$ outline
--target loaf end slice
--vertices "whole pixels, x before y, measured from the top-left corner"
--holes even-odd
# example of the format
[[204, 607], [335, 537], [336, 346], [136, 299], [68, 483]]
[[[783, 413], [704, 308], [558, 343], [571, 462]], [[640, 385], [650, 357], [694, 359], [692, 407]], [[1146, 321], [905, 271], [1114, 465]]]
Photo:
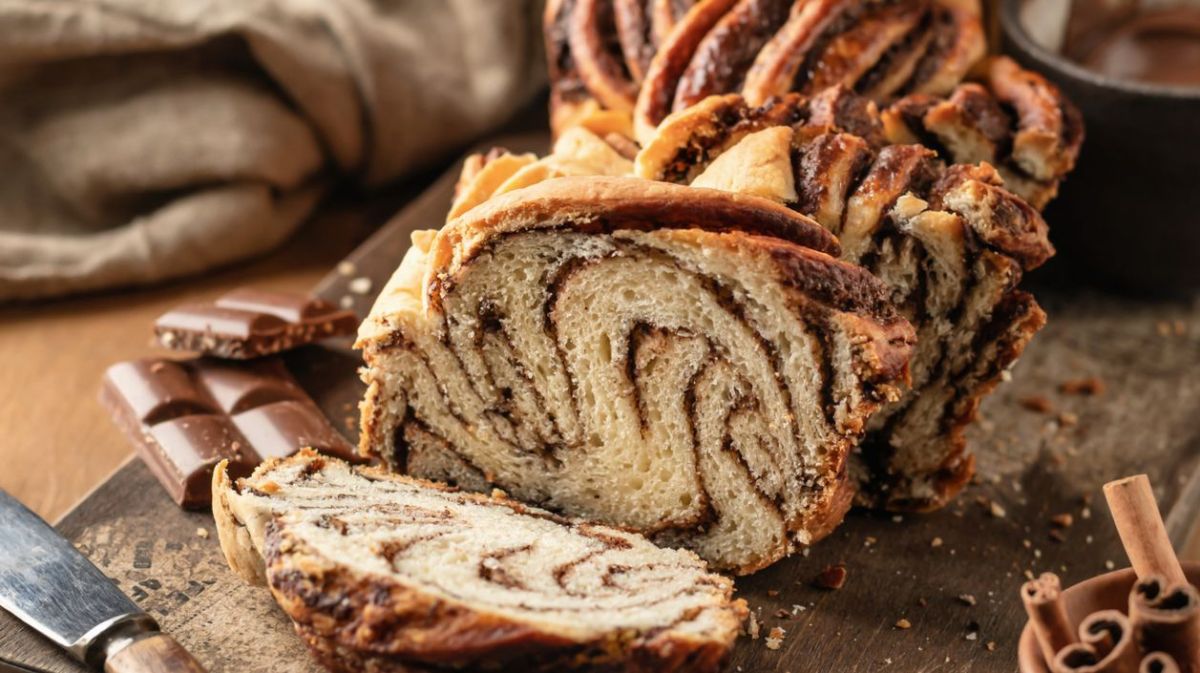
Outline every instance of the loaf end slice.
[[744, 601], [732, 599], [732, 581], [709, 571], [692, 552], [659, 548], [640, 535], [562, 517], [517, 503], [501, 495], [468, 494], [442, 485], [347, 464], [306, 450], [288, 459], [270, 461], [236, 484], [219, 476], [214, 482], [219, 537], [233, 568], [244, 576], [249, 553], [262, 559], [263, 578], [316, 657], [334, 671], [477, 670], [532, 670], [717, 671], [725, 660], [747, 611]]

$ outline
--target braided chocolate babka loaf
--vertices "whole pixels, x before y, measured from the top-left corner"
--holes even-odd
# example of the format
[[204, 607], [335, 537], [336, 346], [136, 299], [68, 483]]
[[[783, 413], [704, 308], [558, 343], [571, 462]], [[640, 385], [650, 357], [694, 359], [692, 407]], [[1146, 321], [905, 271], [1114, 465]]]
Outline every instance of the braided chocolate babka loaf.
[[755, 105], [791, 91], [811, 94], [840, 83], [880, 102], [909, 93], [948, 94], [986, 50], [978, 0], [707, 0], [675, 2], [656, 0], [551, 0], [546, 8], [545, 31], [551, 83], [552, 126], [557, 133], [597, 110], [632, 116], [637, 138], [644, 141], [666, 116], [712, 95], [741, 92]]
[[435, 232], [422, 232], [359, 331], [368, 388], [362, 407], [362, 448], [396, 470], [477, 490], [499, 487], [522, 501], [643, 531], [657, 541], [686, 546], [716, 566], [742, 573], [761, 568], [830, 531], [841, 519], [852, 496], [846, 460], [876, 408], [900, 396], [914, 333], [890, 305], [885, 285], [859, 267], [837, 261], [835, 238], [809, 218], [763, 199], [629, 178], [558, 178], [493, 198]]
[[221, 465], [214, 477], [214, 510], [222, 548], [232, 568], [252, 583], [265, 583], [318, 659], [332, 671], [371, 672], [519, 670], [537, 672], [576, 670], [714, 672], [721, 669], [747, 611], [744, 601], [731, 599], [732, 581], [707, 571], [703, 562], [689, 551], [658, 548], [642, 536], [594, 524], [570, 520], [499, 497], [471, 494], [372, 468], [356, 468], [306, 449], [290, 459], [267, 461], [249, 477], [232, 484]]
[[790, 95], [755, 109], [737, 95], [714, 97], [668, 119], [634, 162], [641, 177], [771, 197], [813, 218], [841, 240], [841, 259], [870, 269], [888, 288], [890, 301], [916, 327], [918, 339], [911, 365], [912, 390], [875, 416], [855, 464], [862, 502], [897, 509], [927, 509], [941, 506], [961, 488], [974, 471], [963, 434], [984, 395], [996, 384], [1046, 318], [1032, 296], [1015, 288], [1023, 270], [1038, 266], [1054, 253], [1039, 212], [1005, 189], [998, 174], [990, 165], [946, 165], [922, 145], [881, 145], [872, 103], [833, 89], [815, 100]]

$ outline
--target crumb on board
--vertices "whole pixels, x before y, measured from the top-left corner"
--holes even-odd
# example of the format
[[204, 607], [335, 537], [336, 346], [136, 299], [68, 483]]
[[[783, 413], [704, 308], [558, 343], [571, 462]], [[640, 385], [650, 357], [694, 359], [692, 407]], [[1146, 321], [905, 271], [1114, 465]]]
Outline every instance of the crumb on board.
[[364, 295], [370, 292], [372, 287], [372, 282], [369, 277], [361, 276], [351, 280], [347, 285], [347, 289], [354, 294]]
[[944, 544], [942, 537], [934, 537], [931, 541], [930, 545], [934, 548], [940, 547]]
[[844, 586], [847, 575], [847, 570], [843, 563], [829, 565], [816, 576], [813, 581], [813, 585], [818, 588], [832, 590], [839, 590]]
[[196, 531], [196, 535], [201, 538], [205, 539], [209, 538], [209, 532], [206, 528], [200, 527]]
[[895, 622], [894, 627], [900, 630], [906, 630], [911, 628], [912, 626], [911, 622], [905, 618], [901, 618]]
[[347, 260], [340, 261], [337, 266], [337, 270], [340, 275], [347, 276], [352, 276], [357, 272], [357, 268], [354, 262]]
[[1060, 528], [1067, 528], [1072, 526], [1074, 522], [1073, 516], [1069, 513], [1061, 513], [1051, 516], [1050, 521], [1051, 525]]
[[958, 594], [957, 600], [961, 603], [967, 606], [973, 606], [977, 605], [977, 600], [975, 596], [968, 593]]
[[1085, 378], [1069, 380], [1062, 382], [1059, 386], [1059, 391], [1065, 394], [1074, 395], [1094, 396], [1102, 394], [1105, 390], [1105, 385], [1102, 379], [1093, 376]]
[[1018, 402], [1023, 408], [1038, 413], [1047, 414], [1053, 411], [1053, 405], [1049, 399], [1042, 395], [1029, 395], [1019, 399]]
[[765, 640], [766, 647], [771, 650], [779, 650], [787, 632], [782, 627], [776, 626], [771, 628]]

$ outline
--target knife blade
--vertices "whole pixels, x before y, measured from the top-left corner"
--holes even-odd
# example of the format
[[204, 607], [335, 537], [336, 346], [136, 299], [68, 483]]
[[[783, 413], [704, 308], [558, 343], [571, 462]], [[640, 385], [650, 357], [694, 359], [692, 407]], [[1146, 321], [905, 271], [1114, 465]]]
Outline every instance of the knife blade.
[[[157, 623], [119, 590], [115, 584], [43, 520], [4, 491], [0, 489], [0, 606], [90, 667], [112, 671], [167, 670], [204, 671], [177, 643], [160, 633]], [[177, 669], [157, 669], [150, 660], [162, 662], [168, 656]]]

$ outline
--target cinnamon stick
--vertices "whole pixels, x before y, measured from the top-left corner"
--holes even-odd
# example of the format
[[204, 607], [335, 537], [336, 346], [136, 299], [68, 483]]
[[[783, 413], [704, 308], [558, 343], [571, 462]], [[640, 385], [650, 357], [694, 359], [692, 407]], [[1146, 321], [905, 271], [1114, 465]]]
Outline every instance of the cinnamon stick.
[[1129, 619], [1118, 610], [1102, 610], [1088, 616], [1080, 626], [1079, 631], [1081, 642], [1069, 645], [1058, 652], [1051, 660], [1053, 673], [1138, 673], [1141, 657], [1133, 637]]
[[1026, 582], [1021, 588], [1021, 594], [1025, 609], [1033, 626], [1035, 636], [1046, 662], [1053, 662], [1059, 651], [1076, 642], [1075, 634], [1071, 627], [1061, 596], [1061, 584], [1059, 579], [1054, 573], [1044, 573], [1037, 578]]
[[1162, 652], [1152, 652], [1144, 657], [1137, 672], [1140, 673], [1181, 673], [1179, 666], [1171, 656]]
[[1200, 594], [1195, 587], [1185, 583], [1168, 585], [1162, 577], [1150, 576], [1135, 583], [1129, 598], [1129, 613], [1136, 641], [1144, 651], [1160, 651], [1170, 655], [1182, 670], [1194, 673], [1200, 671]]
[[1138, 577], [1161, 576], [1170, 585], [1188, 583], [1168, 538], [1147, 476], [1142, 474], [1106, 483], [1103, 489], [1124, 548]]

